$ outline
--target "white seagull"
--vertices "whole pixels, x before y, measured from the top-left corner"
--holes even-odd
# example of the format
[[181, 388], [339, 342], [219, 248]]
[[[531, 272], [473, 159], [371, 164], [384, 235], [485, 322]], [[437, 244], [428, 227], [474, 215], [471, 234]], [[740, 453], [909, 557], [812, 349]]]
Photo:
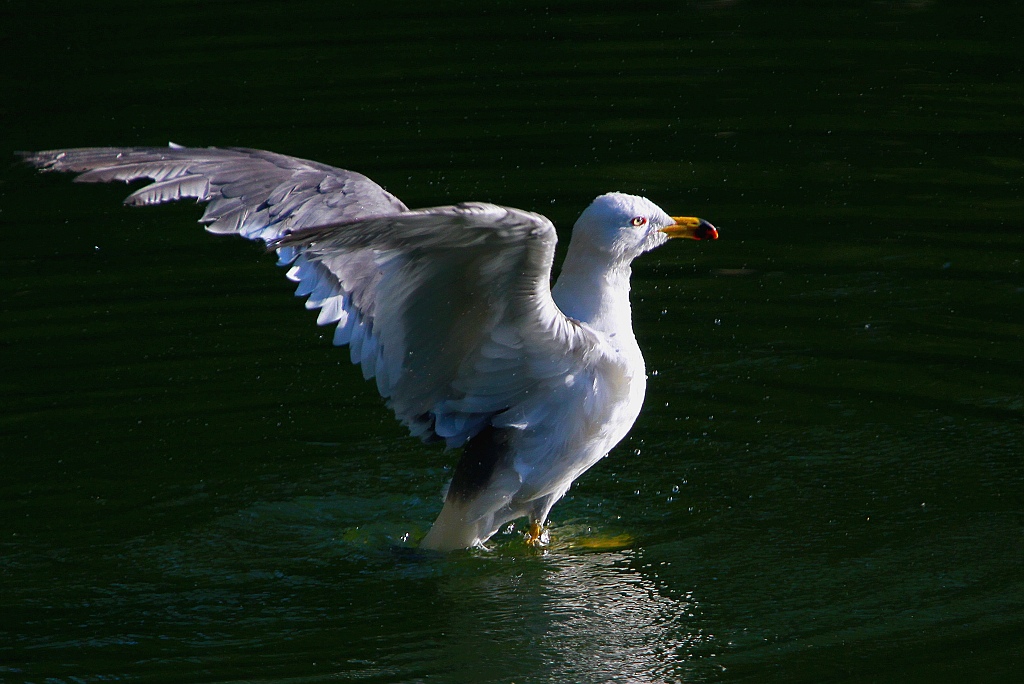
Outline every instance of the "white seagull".
[[190, 198], [209, 203], [200, 221], [208, 231], [262, 240], [278, 257], [309, 309], [319, 309], [318, 325], [336, 325], [334, 344], [349, 345], [351, 357], [411, 433], [426, 441], [444, 440], [449, 448], [464, 447], [437, 518], [420, 547], [447, 551], [481, 545], [504, 524], [525, 516], [529, 519], [528, 543], [539, 543], [550, 509], [567, 491], [573, 481], [602, 458], [628, 433], [640, 411], [646, 388], [645, 363], [632, 329], [629, 295], [632, 259], [674, 237], [717, 239], [713, 225], [695, 217], [673, 217], [643, 197], [614, 192], [598, 196], [577, 220], [557, 283], [550, 285], [556, 237], [553, 224], [540, 214], [479, 202], [412, 210], [378, 184], [358, 173], [267, 151], [231, 148], [186, 148], [172, 144], [167, 148], [85, 148], [23, 153], [24, 160], [41, 170], [78, 172], [78, 182], [152, 180], [124, 201], [133, 207]]

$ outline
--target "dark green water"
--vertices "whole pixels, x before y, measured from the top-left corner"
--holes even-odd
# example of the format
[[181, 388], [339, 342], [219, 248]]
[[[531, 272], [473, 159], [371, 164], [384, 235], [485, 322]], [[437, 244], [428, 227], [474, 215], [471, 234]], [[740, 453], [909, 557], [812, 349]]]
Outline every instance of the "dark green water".
[[721, 226], [718, 243], [670, 244], [636, 264], [633, 293], [637, 331], [652, 373], [645, 410], [628, 440], [583, 478], [554, 510], [553, 544], [544, 553], [526, 548], [515, 535], [495, 538], [492, 549], [425, 558], [408, 548], [433, 520], [454, 456], [409, 439], [292, 293], [292, 286], [256, 245], [204, 235], [196, 206], [123, 209], [124, 187], [72, 185], [66, 177], [37, 176], [11, 161], [0, 176], [0, 681], [507, 682], [1011, 682], [1024, 673], [1024, 74], [1019, 46], [1024, 19], [1021, 3], [900, 2], [795, 4], [740, 2], [642, 3], [627, 11], [614, 3], [209, 3], [160, 1], [0, 5], [0, 151], [111, 144], [246, 145], [362, 170], [414, 207], [477, 198], [544, 212], [565, 230], [594, 196], [611, 189], [645, 194], [674, 214], [695, 213]]

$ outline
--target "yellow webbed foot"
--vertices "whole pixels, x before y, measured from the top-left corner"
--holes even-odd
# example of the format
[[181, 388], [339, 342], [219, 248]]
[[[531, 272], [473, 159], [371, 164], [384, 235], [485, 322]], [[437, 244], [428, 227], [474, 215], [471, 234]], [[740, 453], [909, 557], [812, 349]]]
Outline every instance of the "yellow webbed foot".
[[527, 545], [532, 546], [542, 545], [547, 542], [545, 531], [542, 525], [536, 521], [531, 521], [526, 536], [526, 541]]

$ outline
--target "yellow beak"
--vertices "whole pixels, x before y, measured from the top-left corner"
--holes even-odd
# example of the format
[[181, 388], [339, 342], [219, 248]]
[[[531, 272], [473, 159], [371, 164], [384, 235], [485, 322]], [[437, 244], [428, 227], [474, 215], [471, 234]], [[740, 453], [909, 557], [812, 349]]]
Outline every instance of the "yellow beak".
[[718, 239], [718, 231], [712, 224], [702, 219], [695, 217], [671, 217], [674, 223], [660, 229], [663, 232], [670, 238], [684, 238], [696, 240], [713, 240]]

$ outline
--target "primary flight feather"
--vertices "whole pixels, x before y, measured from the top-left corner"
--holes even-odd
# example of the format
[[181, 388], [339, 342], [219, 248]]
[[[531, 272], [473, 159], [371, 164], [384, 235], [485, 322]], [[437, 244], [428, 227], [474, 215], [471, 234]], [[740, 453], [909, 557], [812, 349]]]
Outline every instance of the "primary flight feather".
[[630, 262], [673, 237], [716, 239], [717, 231], [709, 222], [690, 217], [672, 217], [645, 198], [619, 193], [600, 195], [577, 220], [559, 278], [552, 289], [550, 282], [556, 236], [552, 222], [538, 214], [475, 201], [414, 211], [363, 174], [261, 150], [171, 147], [165, 148], [85, 148], [26, 153], [23, 159], [44, 171], [75, 171], [79, 182], [151, 180], [124, 200], [129, 205], [157, 204], [189, 197], [208, 204], [200, 220], [209, 231], [260, 240], [275, 250], [309, 309], [319, 309], [318, 325], [335, 325], [334, 344], [349, 346], [351, 358], [375, 384], [397, 417], [415, 436], [463, 448], [439, 516], [420, 546], [443, 551], [481, 545], [505, 523], [525, 516], [530, 520], [529, 542], [537, 542], [550, 509], [574, 481], [626, 435], [640, 411], [646, 387], [645, 364], [632, 330], [629, 296]]

